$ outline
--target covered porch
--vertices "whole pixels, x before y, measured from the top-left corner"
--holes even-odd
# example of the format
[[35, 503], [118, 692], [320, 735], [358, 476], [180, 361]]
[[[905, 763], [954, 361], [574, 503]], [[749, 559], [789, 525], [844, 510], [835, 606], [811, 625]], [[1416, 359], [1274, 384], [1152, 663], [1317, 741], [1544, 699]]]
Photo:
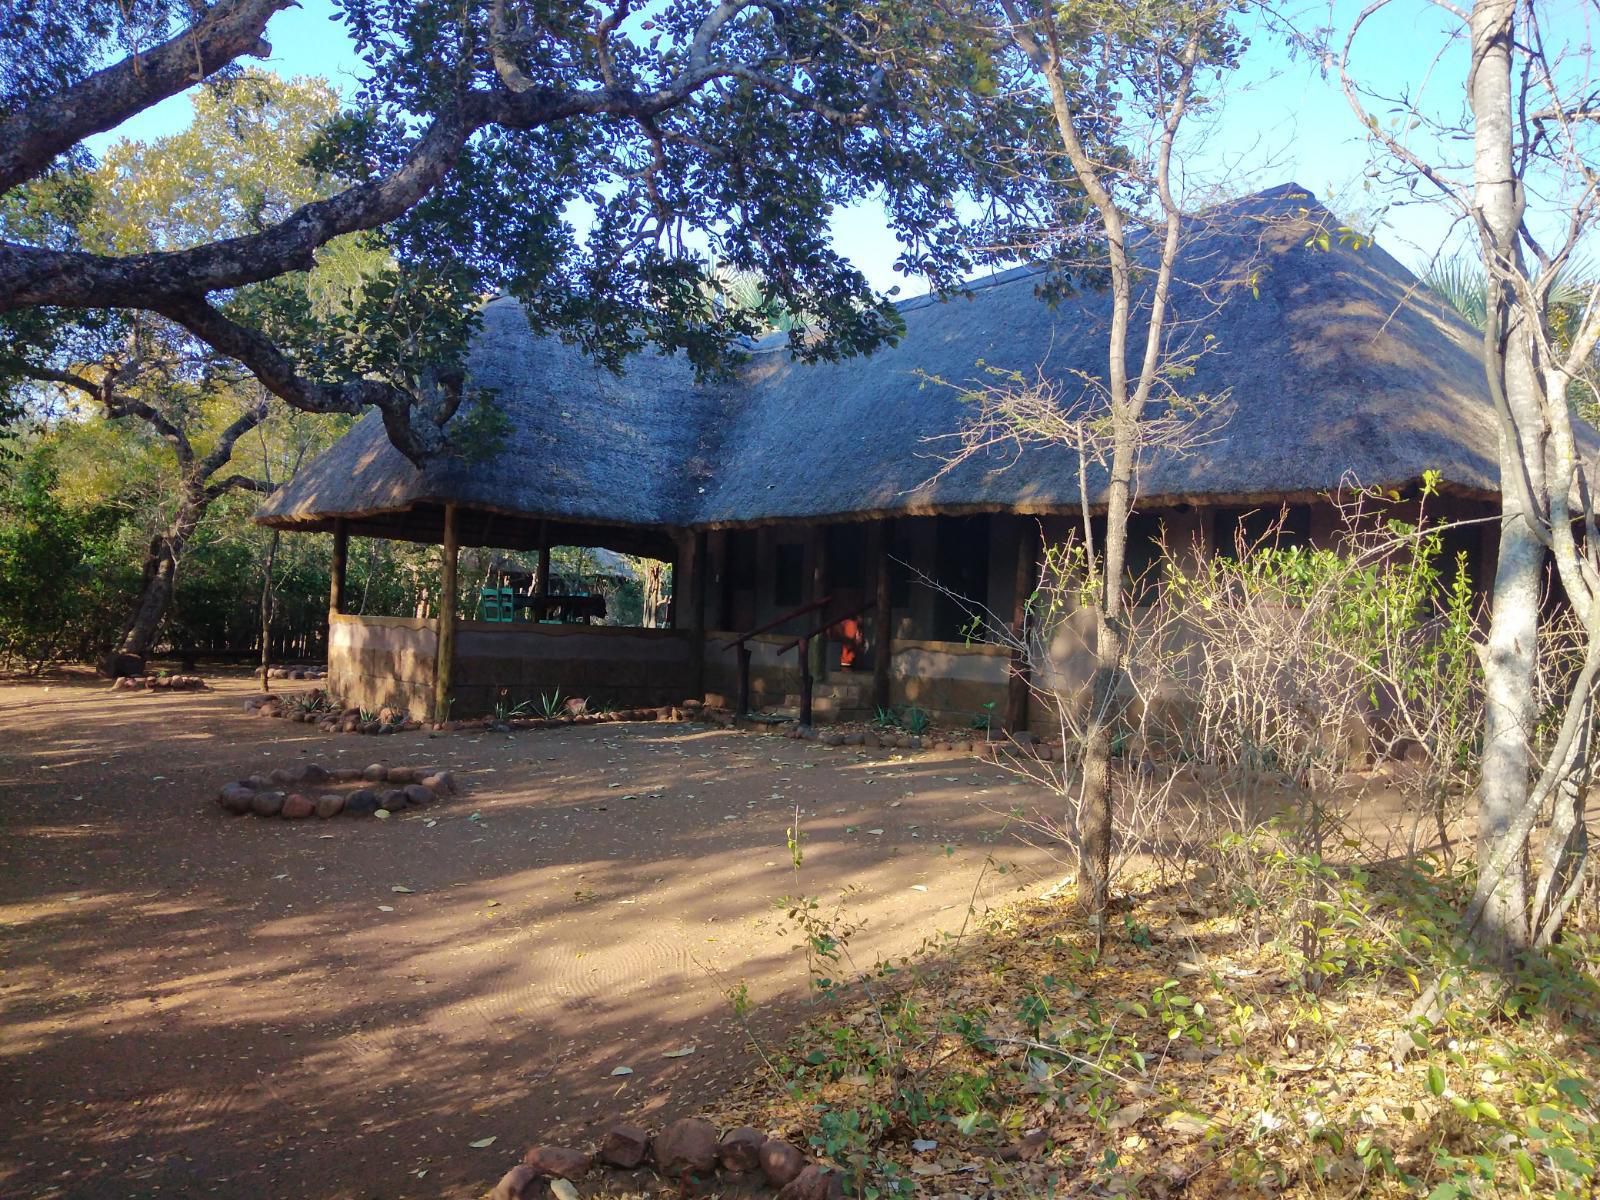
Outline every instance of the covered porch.
[[[551, 550], [557, 546], [606, 549], [678, 566], [680, 539], [665, 530], [552, 520], [446, 503], [326, 521], [333, 538], [328, 645], [328, 689], [345, 704], [376, 712], [386, 706], [419, 721], [479, 715], [556, 696], [585, 698], [592, 706], [629, 707], [676, 703], [704, 687], [695, 671], [701, 655], [694, 630], [679, 626], [677, 605], [667, 603], [664, 626], [594, 624], [595, 611], [552, 588]], [[366, 536], [438, 545], [438, 580], [432, 616], [367, 615], [349, 611], [345, 577], [353, 539]], [[474, 603], [460, 576], [462, 549], [473, 548], [537, 552], [530, 595], [509, 598], [499, 586], [479, 589], [495, 598]], [[473, 612], [491, 619], [468, 619]]]

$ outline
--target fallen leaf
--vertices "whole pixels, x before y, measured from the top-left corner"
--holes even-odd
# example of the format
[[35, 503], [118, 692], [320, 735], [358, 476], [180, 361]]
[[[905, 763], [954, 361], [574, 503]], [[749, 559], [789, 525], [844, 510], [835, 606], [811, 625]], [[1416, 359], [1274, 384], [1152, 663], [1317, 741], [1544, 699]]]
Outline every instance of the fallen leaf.
[[916, 1139], [910, 1144], [913, 1151], [919, 1153], [927, 1152], [937, 1148], [938, 1144], [937, 1140], [923, 1139]]
[[414, 894], [413, 889], [402, 885], [394, 885], [390, 888], [392, 893], [403, 894]]
[[549, 1187], [551, 1194], [559, 1200], [578, 1200], [579, 1194], [576, 1188], [570, 1181], [560, 1178], [555, 1178], [550, 1181]]
[[911, 885], [910, 890], [925, 893], [928, 891], [927, 885], [917, 884], [915, 885]]
[[378, 910], [382, 912], [391, 912], [395, 911], [393, 907], [388, 905], [379, 905]]
[[678, 1049], [662, 1053], [662, 1057], [667, 1058], [678, 1058], [685, 1057], [692, 1054], [696, 1051], [697, 1047], [693, 1045], [687, 1045]]
[[491, 1136], [489, 1137], [474, 1141], [468, 1144], [472, 1148], [486, 1148], [497, 1142], [497, 1136]]
[[633, 1071], [632, 1067], [622, 1066], [618, 1066], [609, 1073], [613, 1076], [620, 1076], [631, 1075]]

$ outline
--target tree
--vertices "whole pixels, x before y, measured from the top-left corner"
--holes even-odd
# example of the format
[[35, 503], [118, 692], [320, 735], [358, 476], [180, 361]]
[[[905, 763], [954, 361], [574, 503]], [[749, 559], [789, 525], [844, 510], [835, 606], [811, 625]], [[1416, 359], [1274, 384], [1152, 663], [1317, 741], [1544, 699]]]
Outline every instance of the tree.
[[1097, 465], [1106, 470], [1104, 541], [1095, 546], [1085, 484], [1083, 559], [1093, 585], [1085, 598], [1094, 616], [1094, 670], [1082, 739], [1077, 815], [1079, 903], [1098, 919], [1109, 904], [1115, 800], [1110, 779], [1111, 739], [1126, 688], [1125, 558], [1135, 468], [1142, 452], [1180, 437], [1194, 410], [1174, 384], [1194, 353], [1169, 307], [1189, 212], [1174, 181], [1174, 156], [1180, 130], [1192, 110], [1209, 99], [1196, 86], [1201, 71], [1227, 72], [1244, 45], [1232, 22], [1238, 6], [1209, 0], [1163, 0], [1131, 6], [999, 0], [996, 8], [969, 28], [996, 28], [1032, 69], [1028, 85], [1043, 91], [1049, 120], [1027, 158], [1065, 158], [1071, 174], [1053, 182], [1055, 220], [1030, 230], [1026, 241], [1009, 229], [1006, 249], [1035, 258], [1042, 246], [1057, 275], [1045, 289], [1052, 296], [1073, 285], [1107, 288], [1110, 298], [1103, 373], [1082, 378], [1082, 398], [1069, 397], [1044, 379], [1010, 378], [972, 393], [975, 415], [961, 435], [961, 449], [949, 465], [1003, 442], [1063, 444], [1079, 453], [1080, 474]]
[[[969, 264], [955, 237], [962, 220], [947, 198], [972, 181], [976, 164], [938, 136], [870, 37], [873, 4], [685, 0], [635, 11], [629, 0], [608, 8], [570, 0], [420, 0], [413, 4], [342, 0], [343, 17], [369, 70], [351, 106], [330, 122], [306, 162], [333, 184], [328, 194], [284, 212], [257, 210], [250, 230], [224, 239], [198, 233], [155, 252], [95, 248], [68, 219], [40, 227], [18, 217], [41, 194], [75, 187], [87, 165], [81, 142], [203, 79], [226, 84], [242, 58], [263, 54], [269, 19], [292, 0], [220, 0], [202, 8], [171, 0], [88, 0], [65, 15], [49, 8], [0, 27], [0, 276], [0, 312], [17, 340], [54, 347], [92, 314], [140, 310], [166, 318], [215, 351], [244, 363], [276, 397], [307, 412], [352, 414], [377, 407], [395, 444], [416, 462], [446, 447], [446, 424], [473, 401], [460, 370], [479, 295], [499, 290], [519, 297], [536, 327], [575, 336], [613, 367], [645, 341], [686, 354], [702, 373], [720, 370], [757, 319], [746, 307], [716, 303], [715, 269], [756, 272], [779, 307], [808, 314], [809, 330], [790, 335], [794, 353], [818, 358], [863, 352], [897, 336], [895, 312], [826, 241], [825, 218], [832, 207], [881, 191], [910, 269], [945, 287]], [[274, 282], [310, 268], [335, 238], [365, 231], [380, 241], [393, 266], [349, 311], [316, 326], [304, 321], [305, 297]], [[575, 208], [594, 214], [586, 232], [568, 218]]]
[[[1469, 9], [1439, 8], [1457, 23], [1449, 45], [1463, 48], [1465, 110], [1453, 89], [1438, 103], [1423, 85], [1380, 93], [1357, 77], [1355, 40], [1389, 3], [1371, 4], [1348, 32], [1339, 62], [1346, 96], [1408, 191], [1431, 191], [1475, 237], [1485, 282], [1482, 352], [1486, 382], [1501, 426], [1501, 536], [1488, 630], [1481, 652], [1486, 707], [1478, 801], [1478, 882], [1464, 922], [1493, 959], [1503, 963], [1554, 938], [1581, 885], [1588, 852], [1583, 807], [1592, 765], [1595, 684], [1600, 672], [1600, 548], [1590, 496], [1593, 464], [1587, 464], [1570, 403], [1574, 381], [1582, 378], [1600, 341], [1600, 285], [1587, 286], [1581, 304], [1562, 318], [1557, 289], [1566, 268], [1600, 228], [1599, 103], [1592, 81], [1593, 54], [1569, 26], [1547, 27], [1542, 4], [1478, 0]], [[1544, 581], [1549, 563], [1585, 633], [1585, 652], [1553, 714], [1538, 712], [1533, 701]], [[1536, 879], [1530, 879], [1527, 848], [1543, 814], [1549, 816]], [[1396, 112], [1392, 125], [1376, 119], [1376, 102]], [[1451, 151], [1465, 141], [1474, 149], [1468, 162]]]
[[[110, 674], [140, 674], [173, 599], [180, 562], [212, 502], [231, 491], [268, 492], [266, 480], [231, 469], [237, 442], [266, 419], [268, 396], [252, 381], [247, 387], [236, 366], [168, 320], [138, 312], [104, 318], [65, 343], [37, 345], [23, 339], [0, 347], [5, 373], [23, 384], [50, 384], [76, 392], [110, 421], [142, 422], [173, 454], [174, 477], [163, 523], [149, 538], [137, 597], [105, 667]], [[279, 219], [320, 194], [318, 176], [298, 160], [322, 124], [337, 112], [337, 96], [324, 81], [284, 81], [265, 72], [248, 71], [215, 90], [197, 94], [193, 123], [182, 133], [147, 144], [120, 142], [85, 180], [88, 194], [72, 217], [79, 238], [103, 251], [123, 253], [157, 253], [197, 240], [241, 236], [264, 221]], [[327, 247], [325, 260], [315, 271], [279, 282], [308, 296], [312, 315], [325, 317], [359, 295], [363, 281], [384, 269], [384, 256], [345, 239]]]

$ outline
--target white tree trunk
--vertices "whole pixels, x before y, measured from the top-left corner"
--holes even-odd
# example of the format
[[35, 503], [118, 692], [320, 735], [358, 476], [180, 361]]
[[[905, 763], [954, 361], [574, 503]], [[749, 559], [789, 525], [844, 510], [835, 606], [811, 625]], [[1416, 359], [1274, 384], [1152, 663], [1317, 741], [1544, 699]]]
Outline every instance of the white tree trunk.
[[[1523, 310], [1512, 298], [1504, 273], [1521, 262], [1517, 237], [1523, 208], [1513, 151], [1512, 96], [1512, 43], [1515, 0], [1477, 0], [1471, 14], [1472, 66], [1468, 82], [1475, 127], [1474, 198], [1481, 219], [1492, 326], [1501, 327], [1501, 345], [1489, 345], [1485, 363], [1491, 389], [1503, 393], [1510, 427], [1502, 430], [1501, 461], [1502, 523], [1488, 640], [1483, 655], [1486, 714], [1477, 832], [1479, 869], [1485, 870], [1527, 800], [1531, 784], [1531, 743], [1536, 717], [1533, 690], [1545, 548], [1534, 525], [1543, 515], [1528, 509], [1544, 495], [1544, 421], [1530, 335]], [[1524, 947], [1529, 941], [1526, 854], [1518, 854], [1497, 880], [1485, 873], [1479, 889], [1491, 889], [1479, 931], [1486, 948], [1503, 960]]]

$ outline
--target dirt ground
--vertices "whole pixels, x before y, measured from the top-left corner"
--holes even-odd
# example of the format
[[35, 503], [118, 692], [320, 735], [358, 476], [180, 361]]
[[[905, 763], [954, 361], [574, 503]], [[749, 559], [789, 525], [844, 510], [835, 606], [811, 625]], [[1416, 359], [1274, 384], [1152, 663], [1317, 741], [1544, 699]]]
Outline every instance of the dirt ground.
[[[1060, 876], [1063, 865], [1006, 830], [1006, 812], [1047, 798], [973, 758], [839, 751], [770, 736], [643, 723], [508, 734], [332, 736], [240, 711], [255, 684], [238, 678], [202, 694], [112, 694], [101, 681], [0, 684], [0, 1194], [9, 1197], [277, 1196], [375, 1198], [480, 1196], [530, 1142], [583, 1133], [616, 1113], [655, 1122], [696, 1109], [752, 1065], [725, 990], [747, 984], [761, 1032], [775, 1041], [806, 1011], [804, 964], [774, 904], [797, 887], [784, 840], [798, 803], [806, 841], [799, 888], [830, 900], [851, 886], [850, 913], [868, 923], [851, 948], [867, 962], [962, 928], [969, 911]], [[275, 820], [225, 817], [212, 797], [231, 778], [310, 760], [327, 765], [440, 764], [456, 771], [466, 795], [395, 819]]]

